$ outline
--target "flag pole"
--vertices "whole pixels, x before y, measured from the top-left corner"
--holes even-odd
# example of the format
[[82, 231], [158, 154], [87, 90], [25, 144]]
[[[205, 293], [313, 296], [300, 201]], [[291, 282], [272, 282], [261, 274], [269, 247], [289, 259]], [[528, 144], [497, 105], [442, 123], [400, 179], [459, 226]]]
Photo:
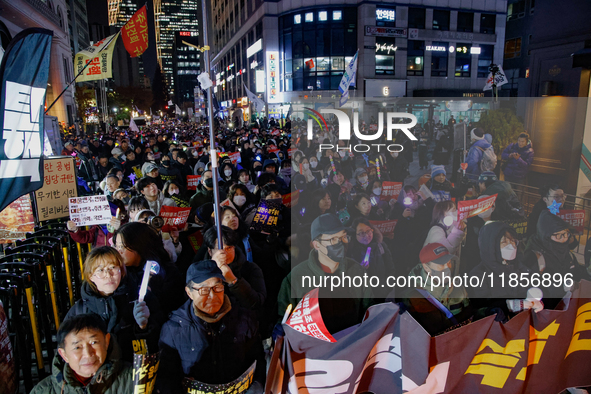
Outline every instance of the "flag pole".
[[[86, 64], [74, 78], [72, 81], [70, 81], [60, 94], [52, 103], [44, 113], [46, 116], [49, 111], [61, 97], [67, 90], [76, 80], [84, 71], [90, 64], [92, 62], [87, 62]], [[114, 34], [112, 38], [109, 41], [103, 48], [102, 50], [97, 53], [99, 53], [105, 50], [110, 44], [114, 38], [118, 37], [120, 30], [118, 33]]]
[[[213, 109], [213, 95], [212, 88], [210, 85], [207, 89], [208, 102], [209, 118], [210, 150], [210, 160], [212, 164], [213, 193], [214, 195], [214, 211], [217, 234], [217, 241], [218, 249], [223, 249], [223, 242], [221, 228], [221, 219], [219, 210], [220, 198], [219, 191], [217, 153], [215, 147], [215, 138], [213, 126], [213, 118], [214, 114]], [[203, 40], [205, 68], [205, 72], [209, 73], [211, 71], [210, 64], [210, 55], [208, 38], [207, 13], [207, 8], [206, 1], [202, 1]]]

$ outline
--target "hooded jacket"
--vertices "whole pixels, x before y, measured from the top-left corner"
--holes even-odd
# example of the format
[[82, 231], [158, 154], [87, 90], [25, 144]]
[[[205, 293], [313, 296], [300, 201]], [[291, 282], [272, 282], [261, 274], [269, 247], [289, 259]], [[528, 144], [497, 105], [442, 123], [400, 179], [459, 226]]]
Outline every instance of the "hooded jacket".
[[469, 150], [468, 155], [466, 161], [468, 165], [466, 172], [470, 180], [476, 181], [481, 172], [480, 163], [484, 154], [483, 150], [487, 149], [492, 145], [484, 138], [473, 143]]
[[468, 289], [470, 298], [493, 298], [512, 299], [525, 299], [528, 288], [504, 286], [500, 286], [500, 276], [504, 275], [506, 281], [509, 280], [509, 275], [513, 274], [530, 273], [530, 271], [522, 262], [523, 255], [518, 252], [516, 258], [511, 261], [506, 261], [502, 258], [500, 245], [501, 239], [508, 231], [516, 240], [517, 235], [512, 227], [500, 221], [495, 221], [486, 223], [480, 230], [478, 240], [481, 262], [470, 272], [469, 276], [486, 277], [493, 272], [495, 286], [491, 286], [491, 281], [487, 279], [478, 287], [472, 287]]
[[[570, 225], [557, 216], [546, 210], [541, 212], [537, 225], [537, 232], [528, 242], [525, 253], [525, 264], [534, 272], [540, 272], [553, 274], [558, 273], [563, 276], [569, 273], [575, 284], [582, 279], [591, 280], [584, 265], [579, 264], [578, 260], [571, 251], [573, 243], [568, 241], [563, 243], [555, 242], [550, 238], [553, 234], [566, 229], [574, 232]], [[549, 298], [562, 298], [565, 293], [563, 287], [558, 287], [551, 286], [547, 287], [543, 287], [544, 299]]]
[[120, 359], [120, 349], [116, 342], [111, 338], [106, 360], [96, 373], [92, 378], [89, 384], [85, 388], [76, 378], [74, 372], [56, 351], [52, 364], [52, 375], [47, 377], [38, 383], [33, 389], [30, 394], [108, 394], [133, 393], [133, 369], [131, 365], [125, 362]]
[[153, 353], [157, 351], [161, 325], [164, 323], [164, 316], [161, 311], [157, 300], [150, 291], [146, 295], [145, 300], [150, 312], [148, 326], [142, 331], [133, 317], [134, 302], [138, 297], [138, 293], [129, 289], [125, 276], [119, 286], [112, 295], [104, 297], [94, 291], [87, 282], [83, 282], [81, 289], [81, 298], [68, 312], [64, 321], [84, 313], [94, 313], [100, 316], [105, 322], [107, 326], [107, 332], [114, 334], [122, 354], [122, 359], [129, 362], [133, 362], [133, 340], [146, 339], [149, 351]]
[[223, 309], [227, 303], [231, 304], [231, 309], [215, 323], [208, 323], [195, 314], [192, 300], [186, 301], [184, 305], [172, 313], [169, 321], [164, 324], [160, 338], [161, 357], [157, 381], [157, 387], [160, 393], [179, 393], [183, 392], [181, 385], [183, 377], [190, 377], [206, 383], [227, 383], [239, 377], [250, 365], [254, 360], [252, 354], [258, 335], [258, 325], [251, 312], [247, 311], [232, 303], [226, 294]]
[[[190, 206], [194, 209], [198, 208], [204, 204], [209, 202], [213, 202], [214, 197], [213, 192], [213, 187], [211, 190], [207, 190], [200, 181], [197, 187], [196, 192], [190, 199]], [[220, 195], [220, 200], [222, 197]]]
[[[529, 167], [532, 164], [534, 156], [534, 151], [531, 142], [530, 140], [527, 145], [520, 149], [518, 143], [512, 143], [505, 148], [502, 153], [502, 159], [508, 162], [504, 170], [505, 178], [510, 181], [519, 181], [524, 179], [527, 174]], [[509, 155], [513, 153], [517, 153], [521, 156], [517, 159], [509, 158]]]

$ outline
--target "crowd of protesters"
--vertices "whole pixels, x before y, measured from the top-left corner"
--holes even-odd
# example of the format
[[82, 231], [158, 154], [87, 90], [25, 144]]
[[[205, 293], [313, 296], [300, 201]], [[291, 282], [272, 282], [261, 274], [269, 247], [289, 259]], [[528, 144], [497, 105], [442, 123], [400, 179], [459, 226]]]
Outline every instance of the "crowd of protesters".
[[[80, 195], [105, 194], [121, 211], [108, 225], [80, 228], [68, 221], [68, 229], [73, 240], [94, 245], [85, 262], [82, 298], [73, 306], [58, 333], [59, 351], [53, 366], [54, 374], [38, 386], [37, 392], [70, 392], [63, 387], [93, 386], [92, 392], [118, 392], [112, 387], [127, 387], [125, 380], [137, 340], [146, 340], [149, 353], [162, 352], [155, 392], [178, 393], [185, 377], [212, 384], [227, 383], [240, 376], [256, 359], [258, 363], [251, 392], [261, 392], [265, 382], [265, 367], [274, 338], [282, 333], [281, 319], [290, 303], [293, 307], [315, 286], [306, 286], [302, 277], [361, 276], [419, 276], [425, 279], [423, 287], [396, 289], [352, 288], [320, 289], [322, 317], [331, 334], [361, 322], [368, 307], [379, 302], [397, 302], [405, 313], [409, 313], [433, 336], [491, 314], [504, 323], [524, 309], [556, 308], [571, 289], [543, 287], [543, 300], [527, 298], [527, 288], [432, 286], [434, 278], [467, 274], [571, 273], [575, 283], [588, 277], [588, 259], [581, 264], [571, 251], [577, 244], [572, 227], [547, 209], [565, 202], [561, 186], [552, 184], [541, 190], [541, 198], [528, 218], [509, 182], [523, 182], [535, 154], [526, 132], [502, 152], [491, 152], [491, 136], [478, 127], [471, 127], [466, 170], [451, 174], [449, 163], [453, 146], [450, 128], [431, 122], [414, 129], [415, 141], [399, 129], [390, 142], [380, 138], [375, 143], [397, 144], [398, 149], [359, 153], [347, 148], [360, 141], [337, 141], [333, 123], [322, 129], [315, 126], [313, 139], [307, 139], [306, 123], [299, 119], [279, 124], [274, 121], [239, 128], [216, 122], [216, 148], [220, 155], [215, 167], [209, 151], [209, 127], [173, 120], [141, 128], [139, 133], [121, 129], [86, 139], [67, 137], [62, 154], [76, 156]], [[260, 200], [270, 200], [281, 205], [274, 229], [266, 233], [251, 228]], [[457, 201], [497, 194], [494, 207], [466, 220], [457, 221]], [[191, 208], [188, 225], [165, 234], [158, 217], [163, 206]], [[159, 269], [151, 275], [149, 291], [143, 301], [137, 300], [146, 262], [156, 261]], [[431, 169], [420, 183], [406, 181], [416, 151], [421, 169]], [[383, 182], [402, 182], [398, 198], [382, 199]], [[374, 221], [397, 220], [393, 234], [382, 234]], [[218, 218], [214, 214], [214, 177], [218, 182], [221, 205]], [[528, 221], [526, 237], [516, 234], [513, 223]], [[200, 175], [196, 190], [189, 190], [187, 175]], [[289, 209], [282, 197], [297, 191], [299, 196]], [[221, 222], [222, 248], [218, 247], [217, 221]], [[501, 167], [506, 181], [498, 179]], [[503, 161], [496, 165], [497, 153]]]

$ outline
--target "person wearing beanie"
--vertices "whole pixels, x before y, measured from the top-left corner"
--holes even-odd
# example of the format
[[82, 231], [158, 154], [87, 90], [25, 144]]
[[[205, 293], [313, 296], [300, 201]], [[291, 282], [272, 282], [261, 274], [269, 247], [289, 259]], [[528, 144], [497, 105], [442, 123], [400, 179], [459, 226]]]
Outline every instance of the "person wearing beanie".
[[481, 172], [481, 162], [486, 150], [492, 149], [492, 145], [487, 140], [483, 129], [479, 128], [473, 128], [470, 133], [472, 144], [468, 152], [466, 160], [468, 164], [466, 174], [471, 181], [476, 182]]
[[426, 184], [433, 194], [433, 199], [435, 202], [448, 201], [452, 198], [460, 198], [464, 196], [468, 189], [466, 182], [460, 181], [457, 187], [453, 187], [450, 181], [446, 180], [446, 171], [444, 165], [432, 165], [431, 178]]
[[169, 320], [163, 325], [159, 342], [161, 354], [160, 358], [161, 362], [156, 384], [157, 392], [166, 394], [183, 392], [182, 382], [184, 377], [211, 384], [221, 384], [230, 382], [239, 377], [255, 361], [257, 347], [261, 346], [255, 313], [244, 308], [226, 294], [225, 278], [217, 263], [213, 260], [205, 260], [191, 264], [187, 272], [185, 290], [189, 298], [184, 305], [172, 313]]

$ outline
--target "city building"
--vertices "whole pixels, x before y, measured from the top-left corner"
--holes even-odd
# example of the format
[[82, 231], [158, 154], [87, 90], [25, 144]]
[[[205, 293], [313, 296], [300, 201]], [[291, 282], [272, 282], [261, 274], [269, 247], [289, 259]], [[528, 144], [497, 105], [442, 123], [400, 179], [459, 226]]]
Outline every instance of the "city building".
[[87, 9], [85, 0], [68, 0], [68, 22], [72, 54], [74, 55], [78, 52], [88, 47], [90, 44], [89, 28], [87, 18]]
[[[157, 53], [157, 57], [172, 99], [178, 97], [176, 93], [176, 78], [174, 72], [175, 69], [174, 48], [177, 32], [188, 32], [191, 34], [198, 34], [199, 30], [198, 22], [201, 12], [200, 2], [196, 0], [171, 0], [169, 1], [153, 0]], [[196, 81], [196, 73], [194, 76]]]
[[313, 99], [339, 101], [338, 86], [346, 66], [359, 49], [356, 85], [351, 91], [351, 97], [363, 97], [368, 101], [381, 101], [396, 97], [481, 97], [491, 63], [502, 64], [505, 36], [507, 1], [459, 0], [424, 1], [410, 0], [389, 3], [369, 4], [359, 0], [348, 2], [327, 1], [323, 6], [312, 2], [279, 1], [273, 2], [234, 0], [211, 0], [212, 73], [216, 82], [215, 90], [222, 107], [232, 112], [241, 108], [245, 93], [243, 85], [256, 92], [268, 103], [268, 114], [278, 117], [285, 113], [286, 104]]
[[[39, 27], [52, 30], [54, 34], [52, 39], [51, 58], [46, 98], [48, 108], [74, 77], [71, 45], [68, 26], [68, 3], [64, 0], [0, 0], [0, 35], [3, 47], [7, 47], [7, 41], [24, 29], [35, 27]], [[76, 118], [76, 107], [74, 99], [74, 88], [72, 84], [64, 93], [49, 111], [48, 115], [57, 117], [58, 121], [66, 127], [74, 126]]]
[[[198, 84], [197, 77], [200, 73], [201, 61], [201, 52], [194, 46], [201, 46], [201, 42], [199, 32], [195, 31], [180, 31], [175, 33], [175, 38], [173, 48], [173, 69], [175, 92], [175, 102], [182, 108], [193, 108], [195, 100], [194, 93], [195, 88]], [[187, 45], [186, 43], [192, 44], [193, 46]]]

